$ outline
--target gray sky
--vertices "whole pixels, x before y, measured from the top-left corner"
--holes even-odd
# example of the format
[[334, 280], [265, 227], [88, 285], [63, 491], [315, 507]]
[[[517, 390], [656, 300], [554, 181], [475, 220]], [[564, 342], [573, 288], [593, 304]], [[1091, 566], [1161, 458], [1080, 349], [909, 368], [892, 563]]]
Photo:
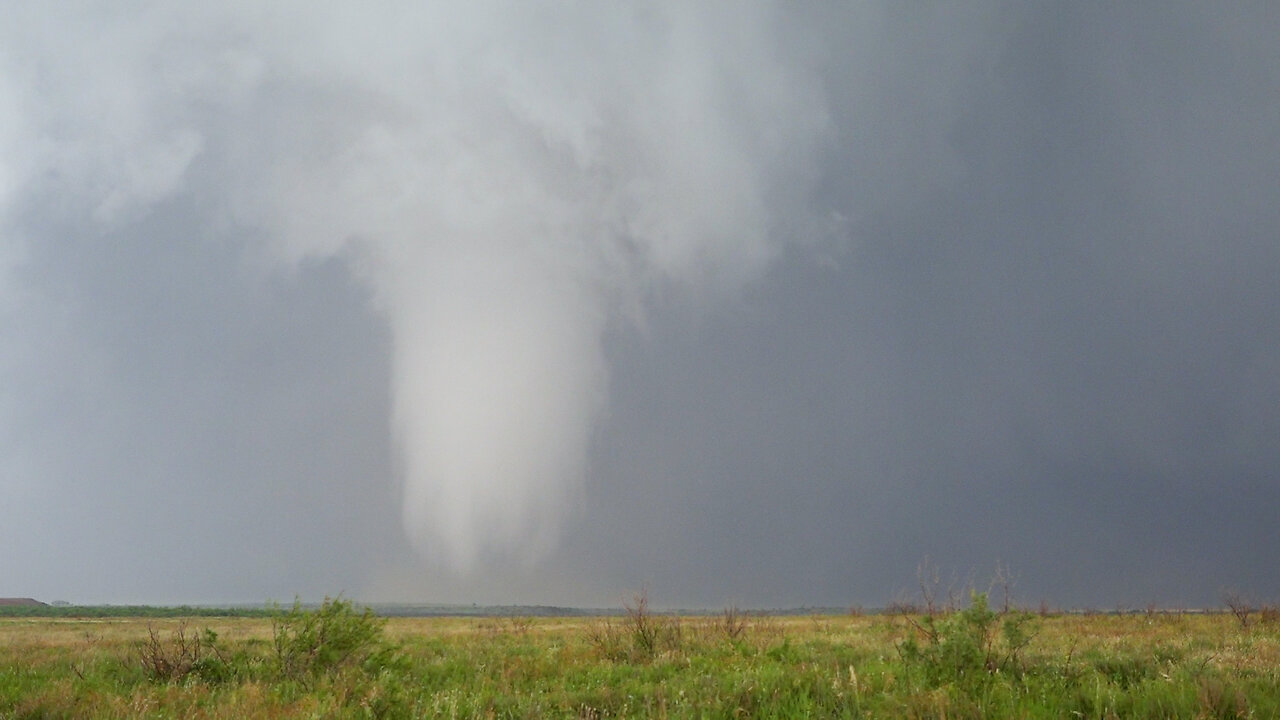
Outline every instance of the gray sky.
[[1096, 607], [1215, 604], [1227, 587], [1274, 601], [1280, 590], [1272, 559], [1280, 533], [1280, 65], [1280, 10], [1271, 4], [1073, 3], [643, 3], [579, 7], [490, 2], [325, 12], [305, 4], [99, 9], [49, 2], [12, 9], [0, 37], [0, 595], [83, 602], [222, 602], [345, 594], [369, 600], [616, 605], [644, 584], [659, 605], [878, 605], [913, 588], [921, 560], [982, 586], [1000, 563], [1012, 569], [1022, 602]]

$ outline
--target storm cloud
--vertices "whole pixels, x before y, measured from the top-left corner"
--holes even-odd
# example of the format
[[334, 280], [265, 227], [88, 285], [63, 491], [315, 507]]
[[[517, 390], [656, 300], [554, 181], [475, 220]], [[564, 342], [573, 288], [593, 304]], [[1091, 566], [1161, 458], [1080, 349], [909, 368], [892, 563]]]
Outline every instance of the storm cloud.
[[209, 601], [347, 592], [370, 598], [609, 605], [643, 583], [664, 604], [878, 604], [912, 583], [920, 560], [985, 577], [998, 561], [1013, 568], [1025, 600], [1070, 604], [1212, 603], [1226, 586], [1267, 597], [1280, 592], [1265, 560], [1280, 503], [1280, 171], [1279, 14], [1272, 9], [1014, 4], [635, 4], [601, 8], [492, 2], [331, 11], [290, 5], [97, 9], [55, 3], [17, 10], [0, 35], [0, 471], [0, 569], [9, 594], [87, 601]]

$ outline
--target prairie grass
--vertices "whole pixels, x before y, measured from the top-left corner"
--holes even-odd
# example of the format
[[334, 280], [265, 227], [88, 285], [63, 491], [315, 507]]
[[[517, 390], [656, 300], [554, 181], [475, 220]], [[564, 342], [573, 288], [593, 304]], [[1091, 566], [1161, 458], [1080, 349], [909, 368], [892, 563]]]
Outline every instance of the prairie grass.
[[[395, 653], [299, 679], [275, 670], [272, 618], [0, 619], [0, 718], [145, 718], [483, 717], [506, 718], [723, 717], [1084, 718], [1280, 718], [1280, 629], [1275, 622], [1242, 624], [1229, 614], [1057, 615], [1026, 620], [1027, 640], [1014, 663], [964, 665], [956, 672], [938, 673], [923, 665], [948, 654], [904, 651], [913, 642], [928, 649], [918, 616], [864, 614], [844, 616], [763, 617], [737, 612], [701, 617], [651, 615], [643, 633], [636, 632], [634, 612], [610, 618], [391, 618], [382, 625], [382, 639]], [[172, 682], [151, 678], [139, 661], [138, 648], [153, 635], [165, 639], [181, 628], [213, 631], [229, 669], [225, 675], [190, 675]], [[1003, 660], [1004, 637], [998, 622], [988, 635], [973, 635]], [[939, 615], [942, 633], [957, 632], [959, 613]], [[601, 639], [601, 627], [611, 628], [612, 638]]]

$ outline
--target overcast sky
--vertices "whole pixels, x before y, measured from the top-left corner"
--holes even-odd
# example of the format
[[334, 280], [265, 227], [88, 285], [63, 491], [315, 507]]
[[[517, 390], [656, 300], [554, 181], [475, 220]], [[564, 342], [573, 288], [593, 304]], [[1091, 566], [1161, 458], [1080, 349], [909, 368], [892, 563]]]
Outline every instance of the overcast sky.
[[32, 4], [9, 6], [0, 34], [0, 595], [89, 603], [253, 602], [339, 594], [369, 600], [617, 606], [641, 585], [664, 606], [879, 605], [911, 591], [925, 557], [949, 578], [985, 585], [998, 563], [1011, 569], [1021, 602], [1087, 607], [1217, 604], [1226, 588], [1276, 602], [1280, 591], [1280, 125], [1280, 6], [1273, 3], [544, 3], [490, 1], [327, 11], [310, 3]]

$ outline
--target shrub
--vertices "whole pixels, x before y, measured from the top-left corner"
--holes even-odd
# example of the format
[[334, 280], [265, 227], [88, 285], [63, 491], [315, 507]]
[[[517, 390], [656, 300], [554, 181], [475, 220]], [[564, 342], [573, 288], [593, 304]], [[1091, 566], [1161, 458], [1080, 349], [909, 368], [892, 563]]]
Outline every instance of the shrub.
[[397, 662], [397, 649], [383, 640], [384, 621], [367, 608], [358, 613], [347, 600], [326, 598], [318, 610], [306, 611], [297, 600], [291, 610], [273, 619], [273, 643], [277, 668], [282, 676], [308, 684], [321, 675], [335, 675], [347, 668], [360, 668], [371, 674]]
[[649, 602], [646, 590], [642, 590], [633, 597], [632, 602], [624, 605], [626, 612], [626, 626], [632, 640], [633, 648], [646, 656], [651, 656], [656, 652], [659, 641], [663, 633], [664, 625], [649, 609]]
[[1260, 607], [1259, 612], [1260, 616], [1259, 619], [1262, 624], [1270, 625], [1280, 623], [1280, 604], [1268, 604]]
[[736, 606], [729, 606], [720, 614], [718, 626], [724, 637], [730, 641], [736, 641], [744, 638], [748, 626], [746, 618]]
[[626, 633], [630, 636], [633, 655], [641, 659], [650, 659], [663, 650], [679, 650], [683, 643], [682, 628], [678, 617], [656, 614], [650, 609], [647, 591], [643, 589], [634, 595], [631, 603], [623, 604], [626, 611], [625, 624]]
[[624, 603], [625, 616], [619, 626], [608, 620], [593, 624], [587, 631], [587, 639], [605, 657], [613, 661], [651, 659], [663, 649], [671, 650], [678, 649], [682, 644], [682, 633], [678, 619], [656, 614], [650, 609], [647, 592], [641, 589], [629, 603]]
[[630, 652], [621, 632], [617, 626], [607, 618], [590, 624], [586, 629], [585, 634], [588, 641], [602, 657], [611, 661], [618, 662], [628, 659]]
[[321, 607], [305, 611], [296, 600], [292, 609], [273, 618], [273, 642], [275, 671], [281, 679], [295, 682], [303, 688], [331, 697], [336, 707], [355, 710], [368, 717], [411, 717], [411, 699], [406, 683], [409, 662], [397, 646], [384, 639], [384, 621], [367, 608], [357, 612], [349, 600], [325, 598]]
[[137, 646], [137, 659], [148, 679], [159, 682], [172, 682], [181, 681], [191, 676], [214, 682], [224, 681], [230, 674], [230, 670], [217, 644], [217, 633], [207, 628], [200, 633], [190, 632], [184, 622], [178, 626], [167, 640], [163, 639], [152, 626], [148, 625], [148, 638]]
[[1250, 617], [1254, 609], [1253, 605], [1249, 600], [1239, 593], [1234, 591], [1229, 591], [1224, 594], [1224, 602], [1233, 616], [1238, 620], [1242, 629], [1246, 629], [1249, 625]]
[[989, 608], [986, 594], [974, 592], [968, 608], [944, 615], [926, 615], [918, 621], [907, 616], [916, 631], [898, 646], [899, 655], [909, 668], [922, 672], [927, 683], [937, 686], [949, 683], [967, 684], [982, 683], [994, 673], [1001, 670], [1016, 673], [1021, 673], [1021, 654], [1032, 638], [1029, 626], [1032, 616], [1028, 613], [1005, 613], [997, 631], [997, 621], [1002, 616]]

